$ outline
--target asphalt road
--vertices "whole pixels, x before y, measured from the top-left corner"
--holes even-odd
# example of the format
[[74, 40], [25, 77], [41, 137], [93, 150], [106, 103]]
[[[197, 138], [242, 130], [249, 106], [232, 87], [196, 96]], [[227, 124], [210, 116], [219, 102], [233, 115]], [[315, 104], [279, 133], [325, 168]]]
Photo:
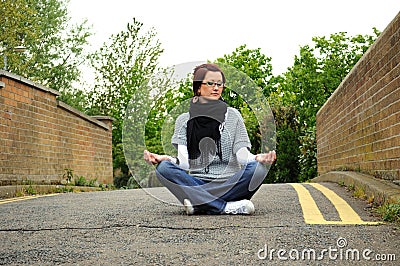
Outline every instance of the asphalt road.
[[[17, 201], [0, 201], [0, 265], [283, 265], [399, 265], [400, 257], [400, 229], [392, 224], [371, 224], [365, 223], [378, 221], [368, 208], [366, 202], [353, 198], [344, 188], [332, 183], [324, 183], [322, 188], [306, 184], [297, 185], [285, 184], [263, 185], [253, 198], [257, 213], [251, 216], [220, 215], [216, 216], [186, 216], [181, 207], [168, 204], [156, 199], [152, 195], [165, 199], [174, 199], [163, 187], [146, 190], [124, 190], [116, 191], [62, 194]], [[336, 201], [331, 202], [332, 195], [325, 196], [321, 190], [334, 192]]]

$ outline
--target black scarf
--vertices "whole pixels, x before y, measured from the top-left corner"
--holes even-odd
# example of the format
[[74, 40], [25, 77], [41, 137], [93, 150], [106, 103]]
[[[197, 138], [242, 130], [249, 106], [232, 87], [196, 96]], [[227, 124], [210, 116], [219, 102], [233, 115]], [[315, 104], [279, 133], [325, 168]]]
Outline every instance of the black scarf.
[[[227, 104], [220, 100], [213, 100], [200, 96], [196, 96], [191, 100], [189, 113], [190, 117], [187, 123], [187, 143], [189, 158], [193, 160], [198, 159], [201, 153], [200, 148], [205, 154], [202, 155], [202, 162], [208, 164], [206, 158], [210, 156], [208, 155], [216, 153], [222, 161], [221, 139], [220, 128], [222, 130], [226, 112], [227, 110]], [[214, 145], [206, 145], [203, 147], [199, 147], [200, 141], [206, 137], [210, 138], [216, 143], [217, 151], [214, 150]]]

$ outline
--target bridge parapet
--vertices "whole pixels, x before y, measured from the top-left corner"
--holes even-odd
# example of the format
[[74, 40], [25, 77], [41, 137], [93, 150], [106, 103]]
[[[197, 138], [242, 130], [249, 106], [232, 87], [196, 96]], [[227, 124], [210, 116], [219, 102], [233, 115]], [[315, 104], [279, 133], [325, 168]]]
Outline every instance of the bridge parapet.
[[346, 170], [363, 172], [381, 178], [389, 180], [400, 180], [400, 14], [399, 12], [375, 42], [358, 62], [317, 114], [317, 145], [318, 171], [319, 175], [336, 170]]

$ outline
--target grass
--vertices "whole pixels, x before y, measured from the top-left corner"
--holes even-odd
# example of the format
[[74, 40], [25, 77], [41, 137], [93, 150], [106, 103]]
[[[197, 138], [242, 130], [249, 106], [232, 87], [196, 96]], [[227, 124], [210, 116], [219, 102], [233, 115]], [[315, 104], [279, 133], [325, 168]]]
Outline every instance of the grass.
[[[358, 186], [354, 184], [350, 184], [345, 188], [349, 191], [352, 192], [353, 197], [359, 198], [368, 202], [371, 206], [375, 205], [374, 209], [376, 213], [380, 216], [383, 221], [388, 222], [394, 223], [400, 226], [400, 199], [395, 203], [383, 203], [375, 201], [374, 195], [368, 196], [365, 191], [365, 190], [362, 186]], [[342, 180], [337, 183], [344, 188], [345, 184]]]
[[377, 213], [380, 214], [383, 220], [388, 222], [392, 222], [397, 224], [400, 225], [400, 201], [399, 199], [397, 203], [387, 203], [380, 206], [376, 208]]

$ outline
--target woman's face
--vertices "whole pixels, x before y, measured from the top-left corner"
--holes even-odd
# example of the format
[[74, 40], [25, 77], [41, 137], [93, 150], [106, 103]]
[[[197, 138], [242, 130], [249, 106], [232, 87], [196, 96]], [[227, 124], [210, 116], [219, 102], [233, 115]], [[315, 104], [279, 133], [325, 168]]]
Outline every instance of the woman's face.
[[198, 92], [200, 96], [205, 96], [209, 98], [217, 100], [220, 99], [224, 84], [223, 83], [222, 75], [220, 72], [208, 71], [205, 76], [203, 81]]

